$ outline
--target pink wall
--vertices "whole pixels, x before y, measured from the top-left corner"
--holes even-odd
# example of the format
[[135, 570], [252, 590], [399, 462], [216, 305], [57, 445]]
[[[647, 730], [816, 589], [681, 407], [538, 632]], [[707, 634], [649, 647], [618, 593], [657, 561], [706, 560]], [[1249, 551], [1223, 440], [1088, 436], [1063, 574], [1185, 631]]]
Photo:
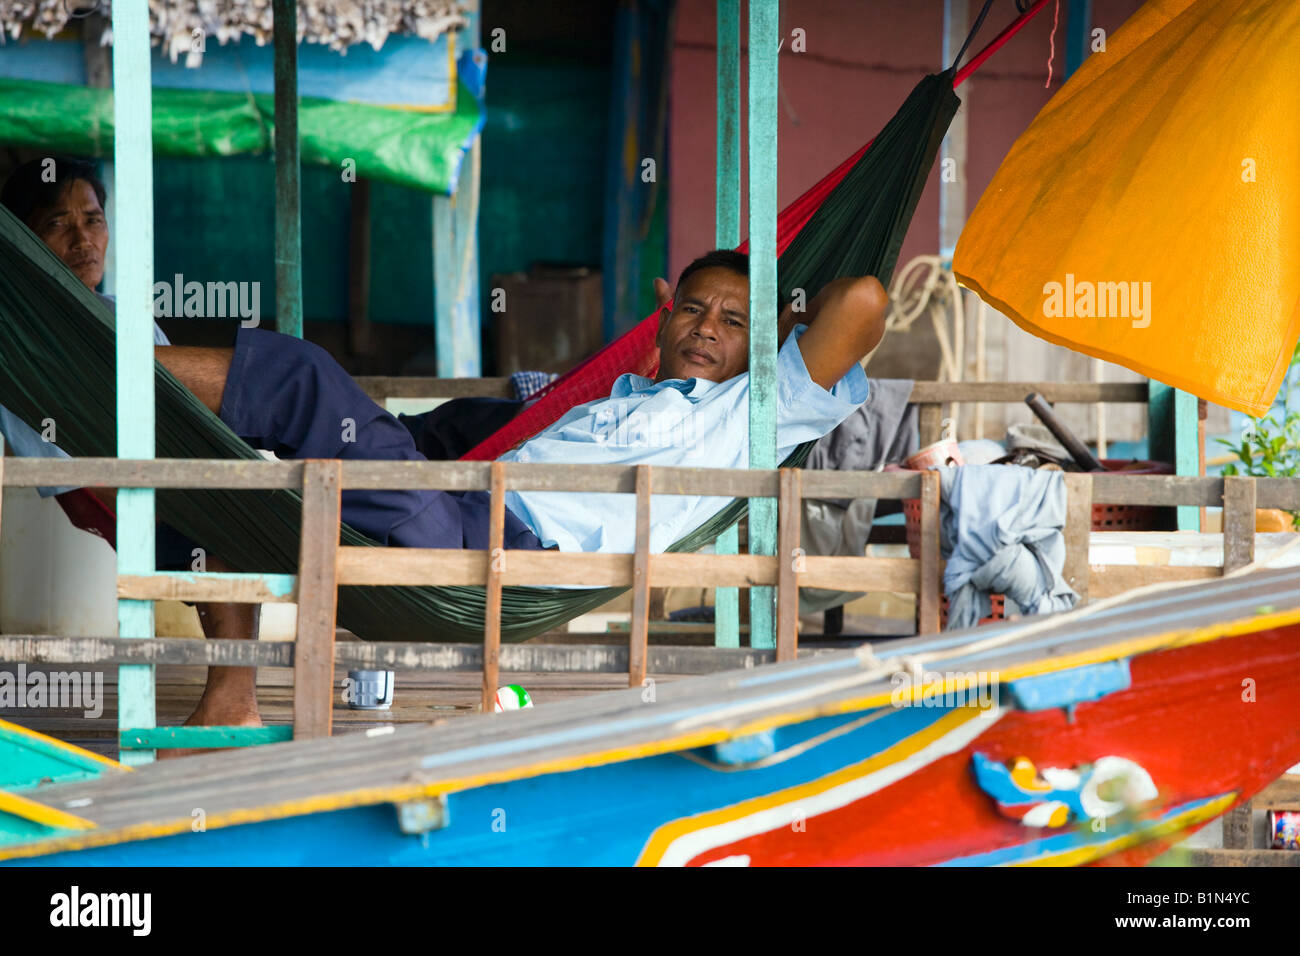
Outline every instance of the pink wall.
[[[780, 56], [782, 103], [779, 131], [778, 204], [783, 207], [880, 130], [924, 73], [937, 71], [942, 50], [943, 0], [782, 0], [782, 33], [787, 38], [796, 26], [806, 31], [807, 53], [791, 53], [788, 38]], [[714, 243], [716, 0], [679, 0], [671, 92], [669, 264], [673, 274]], [[1044, 90], [1053, 8], [1045, 9], [958, 91], [968, 115], [967, 201], [971, 210], [1014, 141], [1060, 85], [1067, 4], [1062, 1], [1051, 90]], [[938, 167], [924, 191], [899, 261], [900, 265], [917, 255], [938, 252]], [[1112, 33], [1141, 4], [1141, 0], [1093, 0], [1093, 25]], [[972, 46], [978, 50], [1014, 18], [1014, 3], [998, 0]], [[745, 57], [742, 44], [742, 104], [744, 100]], [[971, 0], [971, 23], [982, 3]]]

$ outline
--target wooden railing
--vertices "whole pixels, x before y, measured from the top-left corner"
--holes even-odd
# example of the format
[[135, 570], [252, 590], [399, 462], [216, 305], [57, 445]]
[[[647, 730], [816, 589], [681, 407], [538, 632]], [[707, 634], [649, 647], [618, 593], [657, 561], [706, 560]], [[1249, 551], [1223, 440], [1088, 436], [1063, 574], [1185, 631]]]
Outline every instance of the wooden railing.
[[[40, 635], [0, 636], [0, 660], [39, 663], [199, 664], [294, 667], [294, 737], [322, 736], [330, 733], [334, 666], [393, 669], [481, 669], [484, 708], [491, 708], [500, 669], [556, 670], [627, 670], [630, 685], [639, 686], [648, 673], [696, 672], [792, 658], [797, 654], [797, 589], [802, 586], [918, 594], [921, 633], [937, 632], [940, 590], [938, 473], [778, 471], [461, 462], [276, 462], [9, 459], [0, 464], [0, 487], [55, 485], [174, 488], [301, 489], [304, 504], [298, 575], [157, 573], [119, 578], [119, 598], [254, 602], [296, 601], [300, 608], [294, 644], [178, 639], [65, 638]], [[1142, 567], [1130, 580], [1089, 565], [1087, 546], [1092, 502], [1140, 505], [1219, 505], [1225, 508], [1225, 570], [1233, 570], [1253, 561], [1255, 507], [1300, 509], [1300, 480], [1067, 474], [1066, 578], [1085, 600], [1153, 581], [1216, 576], [1216, 568]], [[488, 590], [483, 645], [335, 645], [335, 610], [338, 585], [482, 585]], [[345, 489], [487, 490], [491, 497], [490, 542], [485, 551], [341, 547], [339, 543], [340, 492]], [[633, 591], [633, 618], [627, 647], [501, 646], [500, 592], [511, 584], [628, 585]], [[507, 489], [636, 495], [636, 553], [592, 554], [502, 550], [504, 497]], [[648, 599], [651, 586], [776, 586], [778, 623], [775, 649], [651, 648], [648, 644]], [[778, 498], [781, 517], [777, 556], [649, 553], [652, 493]], [[920, 559], [804, 556], [799, 541], [799, 503], [803, 497], [898, 499], [922, 499]], [[187, 740], [180, 727], [171, 737], [177, 747]]]

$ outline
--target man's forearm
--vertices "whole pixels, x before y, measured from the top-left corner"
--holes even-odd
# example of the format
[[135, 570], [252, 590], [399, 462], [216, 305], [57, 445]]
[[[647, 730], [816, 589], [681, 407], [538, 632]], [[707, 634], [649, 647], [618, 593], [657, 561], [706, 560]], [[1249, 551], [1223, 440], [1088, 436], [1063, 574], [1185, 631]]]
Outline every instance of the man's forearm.
[[833, 280], [814, 299], [806, 313], [794, 317], [810, 326], [799, 342], [800, 350], [811, 378], [829, 390], [836, 382], [877, 345], [883, 336], [888, 297], [881, 283], [873, 277], [847, 278]]

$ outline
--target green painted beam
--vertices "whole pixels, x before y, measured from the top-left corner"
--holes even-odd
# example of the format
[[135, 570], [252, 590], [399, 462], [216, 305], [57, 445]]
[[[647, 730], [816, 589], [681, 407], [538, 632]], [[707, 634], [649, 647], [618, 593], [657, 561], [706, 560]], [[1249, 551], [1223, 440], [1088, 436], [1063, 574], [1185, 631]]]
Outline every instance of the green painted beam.
[[[776, 441], [777, 277], [776, 226], [777, 217], [779, 0], [749, 0], [748, 87], [748, 153], [750, 272], [750, 335], [749, 468], [775, 469], [778, 465]], [[777, 510], [775, 498], [750, 500], [748, 526], [750, 554], [775, 555], [777, 540]], [[775, 591], [772, 587], [750, 588], [751, 648], [775, 648]]]
[[297, 45], [297, 0], [273, 0], [275, 152], [276, 199], [275, 222], [276, 328], [279, 332], [301, 338], [303, 333], [301, 244], [301, 202], [298, 116]]
[[[716, 148], [715, 247], [729, 249], [740, 245], [740, 193], [741, 185], [740, 150], [740, 0], [717, 0], [717, 40], [716, 89], [717, 93]], [[722, 647], [739, 648], [739, 590], [735, 588], [717, 588], [715, 594], [715, 645]], [[719, 536], [715, 545], [715, 553], [735, 555], [738, 551], [738, 525], [734, 525]]]
[[[120, 3], [112, 9], [114, 108], [114, 195], [132, 199], [119, 205], [114, 225], [117, 269], [116, 346], [116, 387], [117, 449], [119, 458], [152, 459], [155, 453], [155, 428], [152, 289], [153, 281], [153, 201], [151, 83], [148, 5]], [[117, 494], [117, 574], [149, 574], [155, 570], [155, 505], [153, 489], [120, 489]], [[149, 726], [155, 722], [154, 667], [128, 664], [119, 668], [119, 726]], [[152, 602], [122, 600], [118, 605], [119, 636], [126, 638], [150, 638], [155, 633]], [[152, 759], [152, 754], [135, 754], [123, 762], [144, 764]]]
[[268, 744], [293, 740], [292, 726], [287, 725], [258, 727], [216, 726], [129, 728], [120, 731], [119, 744], [124, 753], [129, 751], [185, 748], [214, 748], [237, 747]]

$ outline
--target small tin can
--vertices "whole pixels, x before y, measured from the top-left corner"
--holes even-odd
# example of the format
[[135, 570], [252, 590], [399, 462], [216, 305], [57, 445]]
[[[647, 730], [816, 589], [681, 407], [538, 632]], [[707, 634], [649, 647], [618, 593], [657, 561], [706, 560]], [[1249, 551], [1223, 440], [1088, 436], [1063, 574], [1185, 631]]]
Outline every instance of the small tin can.
[[1271, 848], [1285, 850], [1300, 850], [1300, 811], [1281, 811], [1269, 810], [1266, 815], [1267, 830]]
[[906, 460], [905, 467], [912, 470], [927, 470], [942, 466], [960, 466], [965, 464], [964, 460], [958, 447], [958, 443], [952, 439], [944, 439], [921, 449]]
[[365, 670], [349, 670], [348, 675], [349, 683], [348, 687], [347, 702], [350, 709], [365, 710], [378, 710], [389, 709], [393, 703], [395, 673], [391, 671]]

